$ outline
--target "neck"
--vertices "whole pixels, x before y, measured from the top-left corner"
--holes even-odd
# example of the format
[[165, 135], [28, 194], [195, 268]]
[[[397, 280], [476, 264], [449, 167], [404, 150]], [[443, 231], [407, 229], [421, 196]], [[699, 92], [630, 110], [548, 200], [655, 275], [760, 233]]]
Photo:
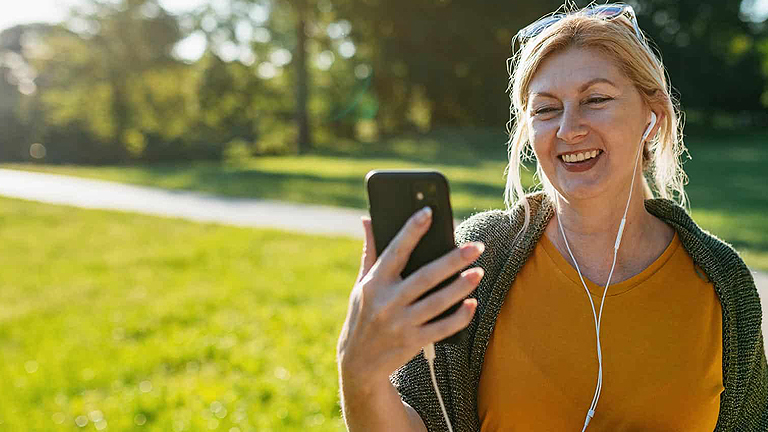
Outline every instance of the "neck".
[[[614, 247], [620, 224], [627, 205], [626, 197], [630, 194], [630, 184], [611, 195], [618, 199], [607, 199], [603, 196], [592, 198], [567, 201], [559, 195], [557, 204], [559, 215], [552, 219], [547, 229], [547, 236], [555, 245], [569, 262], [574, 266], [558, 224], [562, 224], [568, 245], [584, 276], [596, 283], [605, 285], [614, 259]], [[610, 283], [616, 283], [629, 278], [643, 269], [659, 256], [671, 239], [672, 229], [646, 211], [644, 205], [645, 195], [642, 178], [635, 181], [620, 245], [616, 259], [616, 267]]]

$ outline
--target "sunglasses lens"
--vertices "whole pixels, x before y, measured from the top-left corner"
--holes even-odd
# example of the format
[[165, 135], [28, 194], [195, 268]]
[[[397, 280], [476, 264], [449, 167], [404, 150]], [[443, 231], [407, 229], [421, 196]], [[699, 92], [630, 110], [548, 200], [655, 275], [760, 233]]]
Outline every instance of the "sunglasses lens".
[[556, 15], [541, 19], [535, 22], [523, 29], [520, 33], [522, 40], [533, 38], [539, 34], [545, 29], [562, 18], [562, 15]]
[[586, 15], [592, 16], [596, 16], [605, 19], [610, 19], [619, 16], [624, 10], [624, 8], [619, 6], [605, 6], [601, 7], [597, 7], [590, 10]]
[[[607, 5], [597, 6], [585, 9], [583, 13], [588, 16], [592, 16], [607, 20], [615, 18], [627, 13], [630, 20], [635, 28], [635, 33], [642, 42], [643, 38], [637, 26], [636, 18], [632, 7], [627, 5], [617, 4], [609, 4]], [[518, 33], [519, 40], [521, 43], [538, 35], [545, 29], [567, 15], [560, 13], [547, 17], [543, 18], [527, 26]]]

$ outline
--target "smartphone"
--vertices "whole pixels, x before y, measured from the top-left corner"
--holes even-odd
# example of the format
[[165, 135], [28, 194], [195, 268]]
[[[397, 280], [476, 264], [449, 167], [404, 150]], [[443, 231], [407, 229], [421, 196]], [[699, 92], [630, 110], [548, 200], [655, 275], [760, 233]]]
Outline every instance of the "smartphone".
[[[430, 228], [414, 249], [401, 275], [404, 279], [426, 264], [444, 255], [455, 248], [453, 219], [449, 196], [449, 188], [447, 180], [444, 175], [437, 171], [417, 170], [373, 170], [368, 173], [365, 179], [377, 256], [381, 256], [384, 250], [409, 218], [417, 211], [426, 206], [431, 207], [433, 214]], [[459, 276], [457, 272], [421, 296], [419, 300], [451, 283]], [[463, 330], [439, 342], [458, 344], [467, 336], [467, 329]], [[460, 301], [428, 322], [432, 322], [448, 316], [461, 307]]]

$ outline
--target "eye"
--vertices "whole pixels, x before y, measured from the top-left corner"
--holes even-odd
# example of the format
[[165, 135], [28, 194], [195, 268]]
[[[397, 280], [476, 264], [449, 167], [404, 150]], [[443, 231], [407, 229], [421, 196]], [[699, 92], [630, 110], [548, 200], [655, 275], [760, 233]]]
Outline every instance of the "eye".
[[596, 97], [592, 97], [586, 100], [586, 103], [595, 105], [603, 103], [613, 99], [614, 98], [597, 96]]
[[557, 110], [557, 108], [550, 106], [546, 106], [544, 107], [538, 108], [533, 110], [533, 114], [534, 116], [539, 115], [550, 113], [556, 110]]

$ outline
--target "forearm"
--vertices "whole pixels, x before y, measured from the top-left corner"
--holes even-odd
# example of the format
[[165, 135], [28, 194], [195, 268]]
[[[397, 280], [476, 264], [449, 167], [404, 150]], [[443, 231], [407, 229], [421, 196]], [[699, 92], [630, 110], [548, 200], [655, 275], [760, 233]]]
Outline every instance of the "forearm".
[[340, 381], [342, 411], [348, 432], [374, 432], [383, 431], [427, 432], [423, 422], [414, 409], [403, 403], [395, 387], [387, 380], [374, 386], [360, 387], [342, 377]]

